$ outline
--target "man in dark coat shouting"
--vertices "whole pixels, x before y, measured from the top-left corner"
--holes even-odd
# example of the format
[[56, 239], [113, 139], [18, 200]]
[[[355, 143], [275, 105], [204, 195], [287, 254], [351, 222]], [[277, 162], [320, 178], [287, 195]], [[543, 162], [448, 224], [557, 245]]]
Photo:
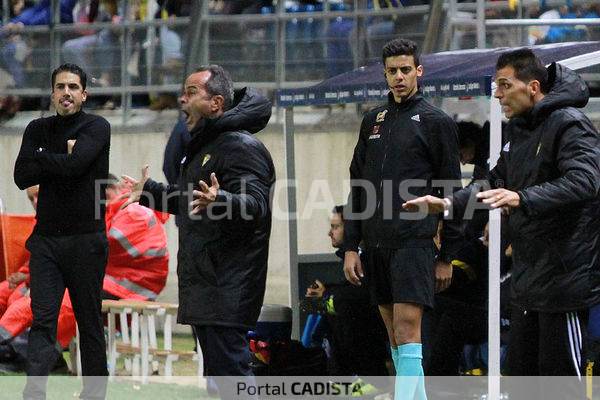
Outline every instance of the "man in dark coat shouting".
[[[588, 308], [600, 302], [600, 201], [600, 136], [588, 118], [576, 108], [585, 106], [589, 97], [589, 91], [584, 81], [573, 71], [556, 63], [546, 68], [530, 49], [521, 49], [501, 54], [497, 62], [495, 81], [497, 85], [494, 95], [500, 102], [509, 121], [506, 127], [506, 142], [496, 166], [487, 177], [491, 189], [482, 191], [482, 186], [476, 183], [445, 199], [426, 196], [407, 202], [404, 207], [410, 209], [427, 206], [431, 214], [451, 208], [460, 216], [464, 211], [474, 190], [481, 201], [493, 208], [503, 207], [508, 210], [509, 231], [513, 252], [511, 299], [513, 304], [508, 352], [508, 376], [575, 376], [576, 380], [554, 379], [543, 382], [541, 399], [585, 399], [581, 384], [565, 385], [570, 382], [580, 382], [583, 368]], [[535, 399], [534, 385], [526, 383], [509, 394], [511, 398]]]
[[[181, 216], [178, 259], [179, 303], [178, 322], [192, 325], [200, 343], [204, 357], [205, 376], [252, 376], [248, 363], [248, 330], [254, 329], [264, 298], [271, 219], [270, 193], [275, 181], [274, 167], [271, 156], [263, 143], [251, 135], [265, 128], [271, 114], [271, 104], [266, 98], [250, 88], [234, 91], [230, 77], [219, 65], [200, 67], [186, 79], [184, 92], [180, 99], [191, 139], [186, 148], [180, 172], [178, 185], [166, 185], [148, 179], [146, 165], [143, 169], [141, 182], [124, 175], [131, 184], [134, 192], [126, 204], [135, 201], [152, 208]], [[235, 385], [224, 380], [217, 380], [221, 397], [230, 398], [226, 393], [235, 390]]]

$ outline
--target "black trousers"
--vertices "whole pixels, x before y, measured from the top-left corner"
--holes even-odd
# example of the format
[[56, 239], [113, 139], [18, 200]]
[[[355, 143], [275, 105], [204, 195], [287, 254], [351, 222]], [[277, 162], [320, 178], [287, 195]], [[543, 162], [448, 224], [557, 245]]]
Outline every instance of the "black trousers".
[[[539, 398], [549, 400], [585, 399], [585, 385], [584, 372], [586, 359], [583, 353], [586, 344], [588, 311], [557, 313], [534, 312], [515, 307], [512, 311], [508, 354], [509, 396], [511, 400], [530, 400]], [[530, 378], [511, 378], [524, 376]], [[537, 377], [554, 377], [552, 378], [535, 378]]]
[[92, 233], [68, 236], [46, 236], [35, 234], [28, 239], [26, 246], [31, 253], [30, 266], [30, 289], [33, 320], [28, 341], [27, 385], [24, 391], [24, 399], [45, 399], [45, 388], [46, 378], [56, 359], [56, 337], [58, 316], [65, 288], [68, 288], [80, 333], [80, 342], [82, 369], [84, 387], [80, 397], [84, 399], [105, 399], [107, 369], [106, 348], [101, 310], [101, 293], [108, 255], [108, 242], [105, 232]]
[[249, 366], [250, 352], [247, 330], [226, 327], [193, 325], [193, 328], [201, 347], [204, 361], [204, 376], [213, 377], [217, 385], [220, 397], [225, 400], [234, 399], [257, 399], [257, 396], [237, 391], [238, 383], [243, 382], [247, 387], [255, 385], [254, 375]]

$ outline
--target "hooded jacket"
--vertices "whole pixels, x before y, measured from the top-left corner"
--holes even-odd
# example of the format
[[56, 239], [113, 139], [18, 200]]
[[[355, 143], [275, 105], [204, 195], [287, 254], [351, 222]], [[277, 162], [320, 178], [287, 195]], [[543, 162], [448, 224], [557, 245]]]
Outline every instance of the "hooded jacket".
[[167, 279], [169, 254], [167, 248], [167, 239], [163, 224], [168, 220], [169, 215], [143, 207], [138, 204], [131, 204], [124, 210], [119, 209], [128, 199], [121, 199], [117, 197], [107, 205], [105, 217], [109, 247], [109, 255], [103, 285], [103, 290], [120, 298], [142, 300], [155, 300], [164, 288]]
[[[594, 126], [584, 114], [574, 107], [584, 107], [589, 97], [589, 91], [585, 83], [576, 73], [561, 65], [553, 64], [548, 68], [550, 90], [532, 109], [511, 119], [506, 127], [506, 142], [497, 165], [489, 174], [489, 183], [493, 188], [502, 187], [517, 192], [521, 200], [520, 207], [510, 209], [508, 222], [510, 238], [513, 249], [512, 284], [511, 293], [513, 303], [527, 310], [546, 312], [562, 312], [586, 309], [600, 301], [600, 201], [598, 194], [600, 187], [600, 138]], [[471, 192], [471, 187], [454, 194], [453, 204], [458, 212], [464, 210]], [[480, 187], [476, 184], [472, 187], [479, 192]]]
[[[271, 226], [271, 212], [270, 193], [275, 181], [274, 165], [267, 149], [253, 134], [263, 129], [267, 124], [271, 114], [271, 102], [249, 87], [235, 92], [233, 108], [214, 118], [207, 118], [192, 133], [182, 163], [178, 185], [166, 185], [148, 180], [144, 187], [155, 203], [153, 208], [180, 215], [178, 265], [179, 303], [178, 322], [186, 324], [230, 327], [242, 329], [254, 329], [263, 301], [266, 281], [268, 249]], [[198, 182], [202, 180], [211, 186], [211, 172], [216, 174], [220, 187], [216, 201], [198, 215], [189, 216], [189, 203], [193, 200], [191, 188], [199, 190]], [[146, 205], [150, 200], [142, 198], [141, 204]]]

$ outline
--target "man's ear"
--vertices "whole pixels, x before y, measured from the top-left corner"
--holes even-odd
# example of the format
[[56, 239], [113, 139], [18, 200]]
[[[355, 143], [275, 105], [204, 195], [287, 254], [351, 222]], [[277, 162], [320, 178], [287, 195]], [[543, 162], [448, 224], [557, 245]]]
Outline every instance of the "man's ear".
[[224, 103], [224, 97], [221, 95], [216, 95], [211, 98], [211, 110], [212, 112], [216, 112], [223, 111]]
[[533, 97], [540, 93], [541, 93], [541, 85], [539, 81], [537, 80], [533, 80], [528, 83], [528, 94]]
[[417, 75], [417, 77], [421, 77], [423, 73], [423, 67], [424, 66], [420, 65], [416, 67]]

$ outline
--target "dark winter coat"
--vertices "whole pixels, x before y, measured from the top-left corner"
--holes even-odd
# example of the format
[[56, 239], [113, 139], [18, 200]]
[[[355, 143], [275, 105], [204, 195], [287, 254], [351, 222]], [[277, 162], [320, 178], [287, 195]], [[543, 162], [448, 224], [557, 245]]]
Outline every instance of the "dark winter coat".
[[[600, 203], [600, 138], [595, 128], [585, 115], [574, 107], [584, 107], [588, 100], [589, 92], [585, 83], [576, 73], [560, 65], [552, 64], [549, 68], [550, 92], [529, 111], [510, 120], [506, 128], [507, 140], [496, 167], [490, 172], [489, 181], [492, 187], [501, 187], [518, 192], [522, 204], [510, 210], [509, 228], [513, 254], [512, 279], [512, 301], [527, 310], [547, 312], [562, 312], [586, 309], [600, 301]], [[468, 188], [454, 195], [454, 204], [457, 210], [464, 209], [470, 190]]]
[[[185, 152], [178, 185], [165, 185], [149, 180], [143, 189], [149, 192], [156, 203], [154, 208], [180, 214], [178, 264], [179, 304], [178, 323], [230, 327], [244, 329], [254, 329], [263, 302], [266, 280], [268, 250], [271, 225], [271, 212], [270, 193], [275, 181], [275, 173], [271, 156], [263, 144], [252, 135], [265, 127], [271, 115], [271, 103], [252, 88], [236, 91], [233, 108], [218, 117], [206, 119], [205, 124], [194, 131]], [[198, 182], [202, 180], [211, 186], [211, 172], [216, 174], [220, 187], [216, 202], [210, 205], [207, 210], [195, 216], [189, 216], [189, 204], [192, 200], [191, 189], [199, 189]], [[163, 198], [167, 199], [165, 204], [158, 203]]]

